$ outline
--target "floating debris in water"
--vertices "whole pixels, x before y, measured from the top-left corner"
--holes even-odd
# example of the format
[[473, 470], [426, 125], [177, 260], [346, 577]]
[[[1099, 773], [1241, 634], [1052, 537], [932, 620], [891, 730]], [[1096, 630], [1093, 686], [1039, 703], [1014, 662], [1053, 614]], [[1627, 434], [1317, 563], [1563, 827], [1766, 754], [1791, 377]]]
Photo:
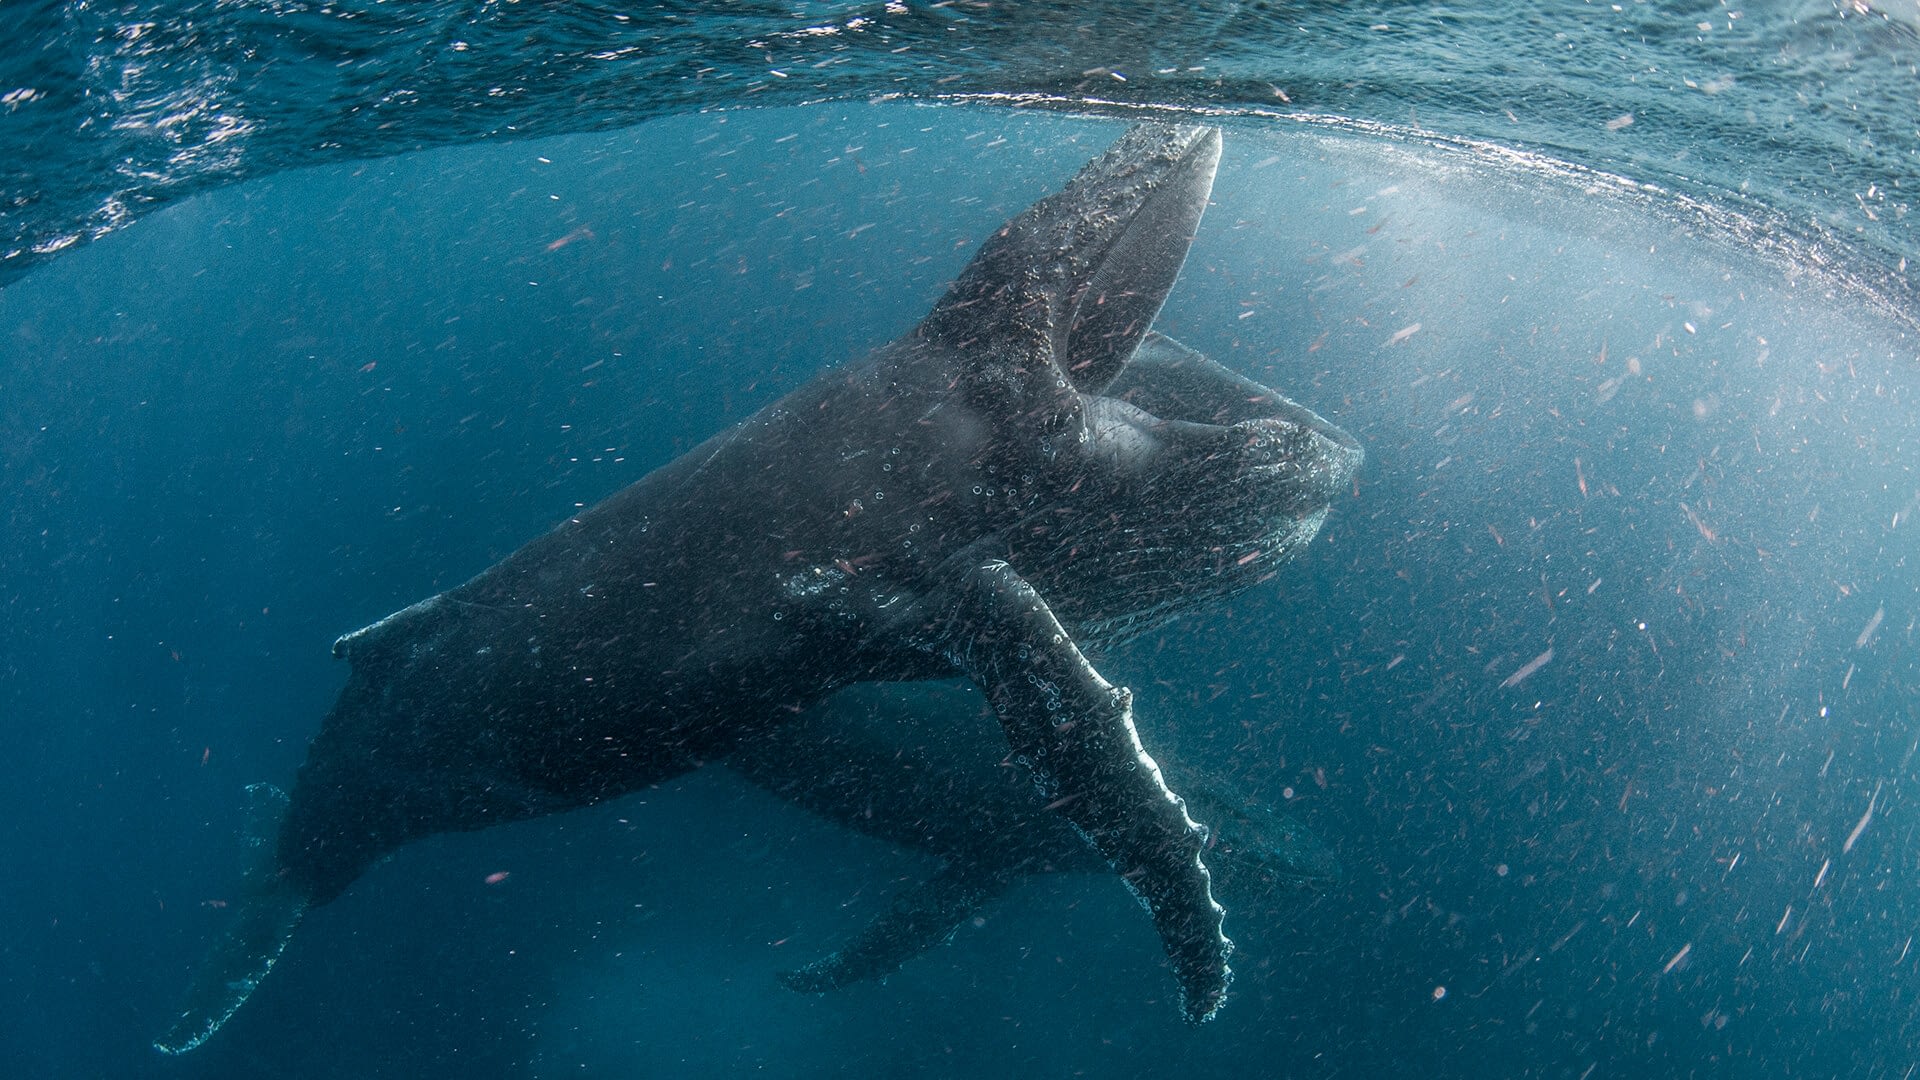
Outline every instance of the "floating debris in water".
[[1554, 656], [1554, 648], [1550, 645], [1546, 650], [1508, 676], [1499, 686], [1504, 689], [1516, 686], [1550, 662]]
[[1864, 648], [1870, 641], [1884, 619], [1885, 613], [1884, 605], [1880, 605], [1870, 618], [1856, 639], [1855, 648]]
[[1882, 788], [1881, 783], [1876, 783], [1876, 787], [1871, 795], [1866, 809], [1843, 843], [1843, 854], [1850, 852], [1865, 830], [1872, 821], [1877, 800]]
[[1666, 963], [1662, 970], [1663, 975], [1670, 973], [1685, 961], [1691, 950], [1691, 942], [1683, 945]]

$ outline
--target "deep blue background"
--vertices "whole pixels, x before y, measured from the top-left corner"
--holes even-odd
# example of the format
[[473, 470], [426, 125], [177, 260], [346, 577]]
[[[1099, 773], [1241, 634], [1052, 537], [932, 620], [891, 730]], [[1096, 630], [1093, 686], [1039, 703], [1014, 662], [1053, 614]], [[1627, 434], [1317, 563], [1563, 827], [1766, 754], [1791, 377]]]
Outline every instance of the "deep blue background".
[[[838, 942], [930, 864], [818, 824], [717, 773], [584, 813], [413, 845], [312, 917], [254, 1001], [203, 1051], [171, 1061], [148, 1050], [236, 886], [243, 785], [289, 779], [343, 675], [325, 649], [332, 638], [462, 578], [813, 374], [906, 330], [988, 233], [1106, 144], [1115, 125], [899, 105], [674, 118], [616, 134], [454, 150], [276, 176], [196, 198], [54, 262], [0, 292], [0, 695], [11, 751], [0, 764], [0, 1067], [9, 1075], [343, 1076], [940, 1073], [1373, 1075], [1389, 1068], [1468, 1076], [1903, 1074], [1915, 1040], [1914, 745], [1915, 342], [1814, 273], [1744, 250], [1680, 208], [1536, 167], [1332, 134], [1233, 128], [1212, 212], [1161, 327], [1338, 420], [1367, 442], [1370, 463], [1311, 553], [1265, 589], [1103, 659], [1103, 670], [1136, 688], [1149, 741], [1289, 806], [1342, 854], [1351, 880], [1327, 896], [1231, 896], [1239, 993], [1217, 1024], [1184, 1028], [1149, 925], [1115, 882], [1093, 877], [1030, 884], [889, 982], [815, 1000], [785, 993], [770, 975]], [[1500, 683], [1551, 645], [1555, 658], [1516, 687]], [[1849, 853], [1841, 848], [1872, 797], [1876, 816]]]

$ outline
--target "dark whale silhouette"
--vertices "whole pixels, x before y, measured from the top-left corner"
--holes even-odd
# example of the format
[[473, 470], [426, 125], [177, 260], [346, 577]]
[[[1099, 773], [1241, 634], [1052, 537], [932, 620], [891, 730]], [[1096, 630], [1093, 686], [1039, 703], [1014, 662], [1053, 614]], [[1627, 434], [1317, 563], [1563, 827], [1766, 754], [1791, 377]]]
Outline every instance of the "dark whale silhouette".
[[1192, 1019], [1210, 1018], [1226, 995], [1229, 946], [1201, 856], [1206, 837], [1137, 740], [1129, 692], [1096, 672], [1076, 643], [1111, 640], [1259, 582], [1310, 540], [1361, 455], [1356, 443], [1306, 410], [1169, 342], [1135, 357], [1184, 259], [1210, 192], [1221, 140], [1212, 128], [1137, 125], [1072, 179], [994, 233], [917, 329], [850, 366], [830, 371], [553, 530], [467, 582], [339, 639], [333, 651], [352, 663], [347, 683], [309, 748], [277, 835], [234, 924], [190, 984], [188, 1007], [156, 1046], [175, 1053], [198, 1045], [240, 1005], [272, 966], [307, 907], [331, 901], [374, 861], [427, 834], [485, 827], [611, 799], [702, 765], [849, 683], [966, 676], [984, 690], [1013, 752], [1029, 764], [1048, 799], [1094, 846], [1150, 910]]
[[[818, 992], [888, 975], [919, 954], [950, 939], [959, 924], [1025, 877], [1050, 873], [1106, 873], [1108, 864], [1063, 817], [1048, 810], [1028, 771], [1012, 758], [980, 695], [959, 684], [865, 684], [846, 688], [787, 723], [742, 743], [725, 764], [758, 786], [837, 824], [890, 843], [936, 856], [946, 864], [932, 878], [897, 895], [886, 911], [832, 954], [780, 977], [792, 989]], [[1217, 887], [1231, 904], [1274, 889], [1317, 891], [1339, 882], [1343, 872], [1333, 853], [1295, 818], [1245, 797], [1230, 781], [1160, 759], [1163, 773], [1210, 828], [1206, 862]]]

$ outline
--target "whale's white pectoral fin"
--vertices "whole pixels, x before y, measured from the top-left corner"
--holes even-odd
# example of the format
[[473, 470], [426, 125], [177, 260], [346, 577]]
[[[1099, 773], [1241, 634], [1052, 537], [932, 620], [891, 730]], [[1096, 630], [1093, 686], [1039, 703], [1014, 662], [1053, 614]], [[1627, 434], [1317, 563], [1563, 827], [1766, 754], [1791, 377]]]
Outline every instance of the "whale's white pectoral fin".
[[282, 875], [275, 873], [272, 825], [276, 825], [286, 805], [286, 795], [269, 785], [255, 784], [247, 789], [254, 802], [246, 841], [252, 848], [244, 886], [245, 893], [234, 921], [192, 975], [184, 1009], [153, 1046], [164, 1053], [179, 1054], [194, 1049], [214, 1033], [237, 1011], [276, 963], [310, 905], [307, 896]]
[[1227, 962], [1232, 946], [1222, 929], [1223, 909], [1212, 897], [1209, 874], [1200, 857], [1206, 837], [1140, 744], [1132, 719], [1131, 693], [1108, 682], [1093, 668], [1037, 592], [1006, 563], [996, 560], [978, 566], [964, 581], [935, 593], [929, 610], [944, 612], [928, 628], [928, 643], [984, 689], [1012, 748], [1033, 770], [1048, 800], [1100, 851], [1152, 915], [1182, 991], [1184, 1012], [1193, 1021], [1210, 1020], [1224, 999], [1231, 972]]

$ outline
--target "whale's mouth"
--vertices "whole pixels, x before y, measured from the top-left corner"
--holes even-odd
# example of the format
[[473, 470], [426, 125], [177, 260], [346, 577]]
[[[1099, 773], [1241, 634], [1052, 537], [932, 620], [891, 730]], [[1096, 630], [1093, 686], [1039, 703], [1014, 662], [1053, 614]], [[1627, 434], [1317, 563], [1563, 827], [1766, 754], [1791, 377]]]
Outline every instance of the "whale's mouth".
[[1134, 356], [1179, 275], [1209, 199], [1221, 153], [1221, 132], [1204, 126], [1147, 123], [1131, 126], [1099, 157], [1086, 164], [1061, 190], [1036, 202], [989, 237], [913, 335], [918, 341], [942, 343], [956, 359], [948, 379], [978, 387], [989, 401], [1004, 388], [1016, 388], [1029, 409], [1043, 398], [1057, 402], [1056, 390], [1100, 395]]
[[1348, 432], [1269, 387], [1234, 372], [1189, 347], [1156, 332], [1148, 335], [1105, 394], [1189, 434], [1189, 441], [1210, 437], [1224, 446], [1240, 446], [1251, 455], [1249, 464], [1256, 468], [1308, 470], [1317, 475], [1326, 496], [1348, 480], [1364, 459], [1364, 449]]
[[[1158, 333], [1149, 333], [1105, 394], [1084, 396], [1089, 463], [1112, 476], [1112, 490], [1126, 497], [1097, 507], [1098, 527], [1037, 554], [1036, 564], [1053, 559], [1052, 573], [1075, 582], [1066, 592], [1084, 597], [1073, 612], [1076, 633], [1104, 646], [1133, 637], [1191, 608], [1238, 593], [1271, 578], [1277, 567], [1306, 550], [1365, 456], [1355, 438], [1306, 407]], [[1053, 536], [1054, 520], [1033, 520], [1034, 533]]]
[[1187, 126], [1167, 128], [1136, 127], [1087, 171], [1113, 161], [1103, 179], [1121, 192], [1101, 192], [1125, 220], [1122, 227], [1086, 230], [1094, 244], [1078, 254], [1088, 261], [1088, 272], [1070, 288], [1062, 318], [1056, 318], [1054, 347], [1057, 360], [1079, 391], [1098, 394], [1110, 382], [1150, 326], [1180, 272], [1208, 202], [1222, 150], [1221, 132], [1214, 128]]
[[1248, 446], [1257, 448], [1248, 472], [1293, 490], [1292, 505], [1324, 509], [1350, 480], [1365, 455], [1359, 444], [1347, 433], [1292, 402], [1285, 403], [1304, 416], [1275, 417], [1235, 424], [1233, 431], [1240, 433]]

